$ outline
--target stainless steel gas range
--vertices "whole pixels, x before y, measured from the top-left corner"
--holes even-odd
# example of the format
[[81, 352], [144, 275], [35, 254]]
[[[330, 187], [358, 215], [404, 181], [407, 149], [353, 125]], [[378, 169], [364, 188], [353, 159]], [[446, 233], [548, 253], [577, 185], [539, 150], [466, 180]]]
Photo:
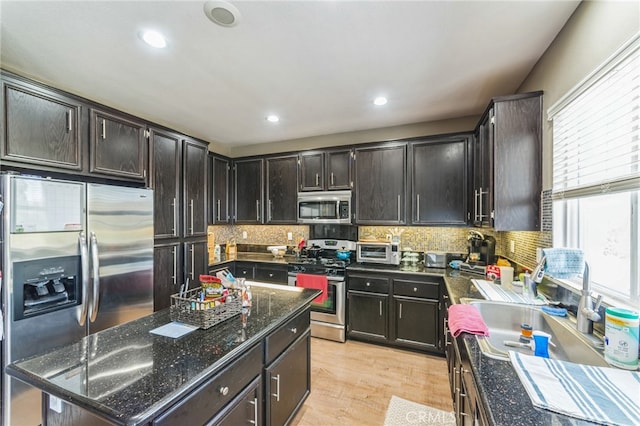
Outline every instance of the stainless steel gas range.
[[349, 250], [353, 253], [355, 249], [355, 242], [344, 240], [310, 240], [307, 245], [320, 247], [316, 257], [304, 257], [288, 263], [288, 285], [297, 286], [298, 274], [305, 274], [325, 276], [327, 278], [326, 297], [319, 297], [323, 302], [315, 301], [311, 303], [311, 336], [342, 342], [346, 341], [346, 268], [351, 260], [340, 260], [336, 258], [336, 249], [344, 249]]

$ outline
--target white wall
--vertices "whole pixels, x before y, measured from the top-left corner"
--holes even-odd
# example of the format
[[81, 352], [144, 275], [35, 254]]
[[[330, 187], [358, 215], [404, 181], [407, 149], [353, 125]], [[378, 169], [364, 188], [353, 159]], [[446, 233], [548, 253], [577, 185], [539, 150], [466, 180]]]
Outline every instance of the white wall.
[[640, 2], [635, 1], [583, 1], [532, 70], [517, 92], [527, 92], [535, 90], [543, 90], [543, 189], [549, 189], [552, 185], [552, 145], [551, 122], [547, 121], [547, 109], [603, 63], [626, 42], [640, 31]]

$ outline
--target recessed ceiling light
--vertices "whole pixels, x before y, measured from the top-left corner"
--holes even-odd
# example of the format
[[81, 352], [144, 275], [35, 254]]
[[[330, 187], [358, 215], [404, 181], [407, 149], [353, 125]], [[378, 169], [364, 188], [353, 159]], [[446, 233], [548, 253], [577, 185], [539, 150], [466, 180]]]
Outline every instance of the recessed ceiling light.
[[385, 105], [387, 102], [387, 98], [383, 97], [378, 97], [374, 99], [374, 104], [380, 106]]
[[279, 122], [279, 117], [276, 115], [270, 115], [266, 117], [266, 120], [272, 123], [276, 123]]
[[148, 30], [143, 32], [141, 36], [142, 40], [146, 42], [149, 45], [155, 48], [163, 48], [167, 46], [167, 42], [164, 36], [160, 33], [156, 31], [152, 30]]
[[235, 6], [225, 1], [219, 1], [209, 0], [204, 3], [204, 13], [212, 22], [225, 27], [232, 27], [237, 25], [240, 20], [240, 12]]

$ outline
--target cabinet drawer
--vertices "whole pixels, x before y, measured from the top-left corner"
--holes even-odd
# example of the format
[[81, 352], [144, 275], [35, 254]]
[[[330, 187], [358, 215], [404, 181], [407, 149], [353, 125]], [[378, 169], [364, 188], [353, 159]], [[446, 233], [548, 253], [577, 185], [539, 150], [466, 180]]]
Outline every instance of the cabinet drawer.
[[403, 280], [394, 280], [394, 289], [393, 291], [394, 295], [422, 298], [437, 300], [439, 300], [439, 291], [440, 287], [438, 283], [430, 282], [411, 281]]
[[349, 276], [348, 281], [348, 286], [349, 290], [354, 290], [388, 294], [389, 290], [389, 280], [385, 278], [363, 277], [359, 276]]
[[268, 364], [272, 361], [309, 328], [310, 324], [310, 310], [308, 309], [303, 312], [292, 319], [269, 336], [266, 338], [265, 357], [265, 363]]
[[237, 277], [244, 278], [252, 280], [254, 277], [255, 265], [252, 263], [248, 263], [236, 262], [235, 267], [235, 276]]
[[257, 265], [255, 271], [255, 280], [273, 283], [281, 283], [286, 284], [288, 279], [288, 274], [286, 269], [281, 269], [265, 267]]
[[257, 376], [261, 373], [263, 344], [258, 344], [222, 371], [206, 382], [155, 420], [153, 425], [203, 424], [213, 417], [220, 409], [228, 403]]

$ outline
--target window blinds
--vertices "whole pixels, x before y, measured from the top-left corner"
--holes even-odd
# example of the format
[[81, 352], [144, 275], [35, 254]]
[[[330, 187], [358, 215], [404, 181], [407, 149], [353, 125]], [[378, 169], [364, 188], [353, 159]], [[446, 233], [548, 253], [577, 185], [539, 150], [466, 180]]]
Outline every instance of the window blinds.
[[553, 122], [553, 195], [554, 199], [579, 197], [605, 192], [640, 190], [640, 37], [636, 36], [628, 45], [565, 97], [549, 109], [549, 117]]

